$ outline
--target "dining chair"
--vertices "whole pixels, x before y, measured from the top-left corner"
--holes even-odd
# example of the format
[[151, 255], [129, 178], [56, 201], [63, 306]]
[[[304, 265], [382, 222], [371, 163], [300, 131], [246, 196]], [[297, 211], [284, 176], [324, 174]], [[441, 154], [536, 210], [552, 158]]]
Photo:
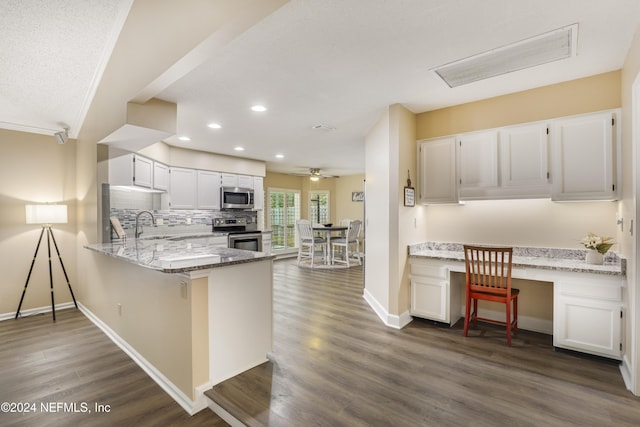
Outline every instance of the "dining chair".
[[[464, 336], [468, 336], [469, 323], [473, 323], [476, 327], [477, 320], [506, 326], [507, 345], [511, 348], [511, 338], [517, 331], [518, 326], [517, 310], [519, 290], [512, 288], [512, 248], [502, 247], [488, 247], [464, 245], [464, 251], [466, 275], [466, 297], [464, 327]], [[483, 300], [505, 304], [506, 316], [505, 322], [478, 316], [478, 300]], [[511, 304], [513, 304], [513, 320], [511, 313]], [[470, 310], [473, 304], [473, 311]]]
[[[348, 227], [350, 223], [353, 220], [349, 219], [344, 219], [340, 220], [340, 226], [344, 227]], [[341, 237], [345, 237], [346, 235], [346, 231], [341, 231], [343, 232], [340, 232]]]
[[[358, 238], [362, 222], [359, 220], [353, 220], [349, 222], [345, 237], [335, 238], [331, 240], [331, 252], [333, 263], [345, 263], [350, 268], [350, 259], [351, 255], [355, 255], [359, 265], [362, 265], [360, 255], [359, 242]], [[344, 259], [335, 258], [335, 251], [337, 246], [343, 248], [343, 255]], [[356, 247], [355, 251], [349, 251], [354, 246]]]
[[323, 256], [326, 258], [328, 250], [327, 248], [326, 239], [320, 237], [314, 236], [311, 222], [308, 220], [296, 220], [296, 226], [298, 230], [299, 240], [299, 247], [297, 260], [297, 264], [299, 267], [301, 260], [309, 259], [313, 268], [316, 249], [318, 247], [322, 248]]

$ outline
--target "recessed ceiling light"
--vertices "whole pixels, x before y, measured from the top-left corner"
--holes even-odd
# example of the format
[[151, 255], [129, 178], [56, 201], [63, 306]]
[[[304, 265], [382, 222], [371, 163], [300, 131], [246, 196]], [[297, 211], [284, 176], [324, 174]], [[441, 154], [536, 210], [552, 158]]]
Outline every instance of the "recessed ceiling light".
[[255, 105], [251, 107], [251, 110], [255, 112], [263, 112], [267, 111], [267, 108], [265, 106], [261, 105]]
[[275, 156], [276, 158], [281, 159], [285, 157], [283, 154], [276, 154]]
[[217, 123], [212, 123], [208, 124], [208, 127], [212, 129], [220, 129], [221, 127], [221, 125]]
[[243, 147], [237, 146], [233, 149], [236, 151], [244, 151], [245, 149]]
[[182, 141], [189, 141], [192, 139], [187, 136], [180, 136], [178, 139]]

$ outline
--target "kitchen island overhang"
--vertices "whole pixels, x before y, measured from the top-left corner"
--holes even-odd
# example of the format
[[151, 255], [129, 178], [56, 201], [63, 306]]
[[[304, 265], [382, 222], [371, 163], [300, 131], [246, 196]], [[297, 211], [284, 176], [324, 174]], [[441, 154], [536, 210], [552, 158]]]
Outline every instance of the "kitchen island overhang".
[[94, 259], [99, 273], [98, 295], [88, 295], [82, 309], [95, 322], [188, 412], [192, 414], [208, 406], [202, 393], [209, 387], [265, 362], [273, 347], [273, 256], [262, 253], [161, 239], [134, 239], [124, 242], [91, 244], [84, 247], [98, 254]]

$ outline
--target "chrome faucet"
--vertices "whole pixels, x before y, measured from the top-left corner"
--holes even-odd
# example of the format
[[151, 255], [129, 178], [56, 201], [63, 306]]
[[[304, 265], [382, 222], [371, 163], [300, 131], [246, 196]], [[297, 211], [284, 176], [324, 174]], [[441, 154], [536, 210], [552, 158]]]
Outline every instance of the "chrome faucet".
[[155, 219], [152, 213], [153, 212], [151, 212], [147, 210], [142, 210], [144, 211], [141, 211], [136, 214], [135, 223], [135, 238], [137, 239], [142, 233], [142, 229], [139, 229], [139, 224], [138, 226], [139, 221], [139, 217], [143, 214], [147, 214], [151, 217], [152, 221], [152, 224], [155, 225]]

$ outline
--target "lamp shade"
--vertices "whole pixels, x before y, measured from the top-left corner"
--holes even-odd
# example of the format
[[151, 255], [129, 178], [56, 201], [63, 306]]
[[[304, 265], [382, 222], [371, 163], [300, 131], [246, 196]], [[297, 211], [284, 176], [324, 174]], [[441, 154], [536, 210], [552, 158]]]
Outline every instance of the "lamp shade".
[[26, 224], [44, 224], [63, 223], [67, 223], [67, 205], [62, 205], [45, 204], [41, 205], [26, 205]]

